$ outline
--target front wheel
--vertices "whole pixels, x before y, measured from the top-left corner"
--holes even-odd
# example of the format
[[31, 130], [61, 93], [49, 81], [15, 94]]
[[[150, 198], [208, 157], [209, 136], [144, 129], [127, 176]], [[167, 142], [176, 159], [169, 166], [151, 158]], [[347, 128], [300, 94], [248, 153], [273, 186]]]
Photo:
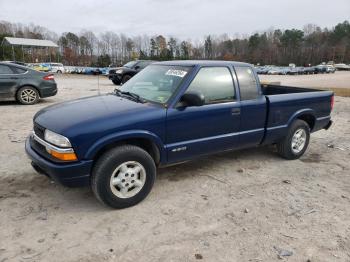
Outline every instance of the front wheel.
[[131, 76], [130, 75], [127, 75], [123, 76], [121, 83], [122, 81], [122, 85], [123, 84], [130, 80], [131, 78]]
[[99, 158], [93, 170], [91, 184], [92, 189], [97, 199], [103, 203], [113, 208], [125, 208], [135, 205], [144, 199], [150, 192], [153, 186], [156, 176], [156, 169], [155, 164], [151, 156], [144, 149], [131, 145], [124, 145], [108, 151]]
[[112, 80], [113, 84], [118, 85], [120, 85], [120, 82], [115, 80]]
[[298, 119], [293, 122], [287, 133], [287, 135], [282, 141], [277, 144], [277, 150], [280, 155], [284, 158], [290, 160], [298, 159], [303, 155], [307, 148], [309, 143], [310, 137], [310, 129], [308, 124], [304, 121]]

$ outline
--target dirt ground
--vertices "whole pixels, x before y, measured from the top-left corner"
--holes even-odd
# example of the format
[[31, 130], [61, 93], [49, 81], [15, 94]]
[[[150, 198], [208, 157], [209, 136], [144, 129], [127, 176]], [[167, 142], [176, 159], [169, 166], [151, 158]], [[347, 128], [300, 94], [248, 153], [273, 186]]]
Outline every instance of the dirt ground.
[[[152, 192], [143, 202], [134, 207], [122, 210], [111, 210], [97, 202], [88, 188], [65, 188], [36, 173], [32, 168], [24, 152], [24, 140], [32, 128], [32, 116], [40, 109], [51, 104], [75, 98], [97, 94], [97, 77], [75, 76], [58, 76], [59, 94], [55, 97], [46, 99], [34, 106], [22, 106], [15, 103], [0, 103], [0, 262], [15, 261], [64, 261], [68, 262], [87, 261], [246, 261], [331, 261], [350, 261], [350, 98], [336, 97], [332, 117], [335, 123], [330, 130], [318, 132], [312, 135], [309, 148], [301, 160], [287, 161], [277, 156], [272, 147], [268, 147], [223, 153], [192, 162], [159, 170], [158, 177]], [[100, 77], [101, 93], [112, 91], [114, 87], [106, 78]], [[343, 83], [346, 75], [336, 73], [338, 83]], [[294, 76], [294, 81], [300, 80], [300, 86], [305, 76]], [[324, 86], [325, 82], [322, 75], [317, 83]], [[328, 84], [333, 85], [333, 81], [328, 78]]]

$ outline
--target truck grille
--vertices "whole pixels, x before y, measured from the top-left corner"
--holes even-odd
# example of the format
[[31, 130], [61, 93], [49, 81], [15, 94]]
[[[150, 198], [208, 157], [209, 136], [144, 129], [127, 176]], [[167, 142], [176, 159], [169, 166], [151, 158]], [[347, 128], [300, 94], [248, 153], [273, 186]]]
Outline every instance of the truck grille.
[[44, 134], [45, 128], [41, 126], [36, 123], [34, 123], [34, 128], [33, 128], [35, 133], [39, 138], [44, 139]]
[[[55, 159], [49, 154], [44, 146], [31, 137], [30, 142], [31, 146], [38, 154], [47, 159], [54, 161]], [[36, 123], [34, 123], [34, 125], [33, 129], [35, 134], [40, 138], [44, 140], [44, 136], [45, 128]]]
[[38, 153], [42, 156], [46, 157], [50, 154], [48, 154], [45, 147], [39, 143], [34, 139], [31, 136], [30, 141], [31, 147]]

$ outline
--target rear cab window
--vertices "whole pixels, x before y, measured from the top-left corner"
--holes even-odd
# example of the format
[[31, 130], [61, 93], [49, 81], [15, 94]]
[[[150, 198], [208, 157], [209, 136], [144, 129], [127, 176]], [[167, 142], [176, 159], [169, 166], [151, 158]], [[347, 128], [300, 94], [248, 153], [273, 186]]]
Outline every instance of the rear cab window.
[[235, 97], [235, 93], [232, 76], [230, 70], [226, 67], [202, 67], [199, 71], [186, 91], [196, 91], [202, 93], [204, 96], [206, 105], [210, 104], [230, 102], [234, 101]]
[[243, 66], [235, 66], [234, 68], [236, 73], [238, 82], [239, 84], [241, 100], [253, 100], [258, 98], [259, 96], [258, 88], [258, 84], [256, 79], [252, 68], [251, 67]]

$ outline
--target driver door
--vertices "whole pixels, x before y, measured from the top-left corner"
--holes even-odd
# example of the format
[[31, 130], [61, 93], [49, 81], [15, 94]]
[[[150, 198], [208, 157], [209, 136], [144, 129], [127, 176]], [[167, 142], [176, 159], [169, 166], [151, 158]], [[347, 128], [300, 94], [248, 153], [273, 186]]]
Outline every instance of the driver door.
[[168, 162], [177, 162], [189, 159], [199, 155], [203, 155], [232, 148], [236, 146], [238, 142], [240, 122], [240, 103], [236, 100], [236, 96], [231, 71], [228, 67], [202, 67], [199, 71], [188, 87], [187, 91], [194, 91], [202, 93], [205, 98], [205, 104], [201, 106], [177, 106], [168, 109], [166, 128], [167, 150]]

